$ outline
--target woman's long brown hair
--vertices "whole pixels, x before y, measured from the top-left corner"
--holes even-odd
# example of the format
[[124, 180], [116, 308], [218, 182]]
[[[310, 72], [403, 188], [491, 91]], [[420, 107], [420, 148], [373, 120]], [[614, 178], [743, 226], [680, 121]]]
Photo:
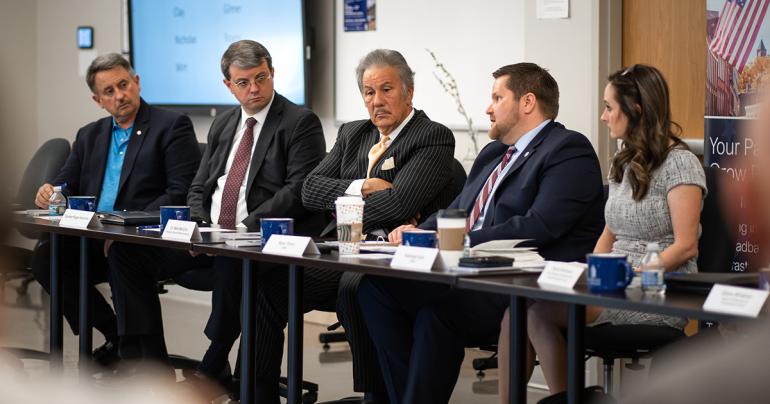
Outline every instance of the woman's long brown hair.
[[648, 192], [651, 179], [651, 173], [665, 161], [671, 149], [680, 146], [686, 147], [679, 137], [682, 128], [671, 120], [668, 85], [660, 71], [654, 67], [641, 64], [637, 64], [612, 74], [608, 79], [615, 91], [615, 96], [623, 114], [629, 119], [621, 150], [613, 157], [610, 172], [610, 178], [618, 184], [622, 181], [625, 167], [628, 167], [628, 179], [630, 183], [634, 200], [638, 201], [644, 198]]

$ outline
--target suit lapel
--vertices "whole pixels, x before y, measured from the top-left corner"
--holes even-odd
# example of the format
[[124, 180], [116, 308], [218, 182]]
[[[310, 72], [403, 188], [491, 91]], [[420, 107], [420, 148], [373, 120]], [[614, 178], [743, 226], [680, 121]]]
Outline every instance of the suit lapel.
[[480, 173], [468, 187], [469, 197], [465, 202], [463, 207], [467, 212], [472, 208], [483, 186], [493, 171], [497, 166], [499, 164], [503, 154], [508, 147], [501, 143], [497, 147], [501, 149], [500, 151], [494, 154], [495, 158], [486, 163], [480, 171]]
[[140, 108], [138, 112], [128, 144], [122, 168], [118, 189], [115, 195], [119, 195], [121, 190], [130, 174], [133, 168], [137, 156], [145, 139], [149, 134], [149, 123], [150, 115], [149, 106], [141, 100]]
[[266, 153], [276, 134], [277, 129], [281, 121], [284, 107], [283, 99], [276, 93], [272, 104], [257, 139], [251, 159], [246, 188], [246, 193], [249, 193], [254, 180], [264, 160]]
[[[427, 117], [423, 111], [414, 109], [416, 110], [412, 118], [404, 127], [394, 140], [391, 143], [372, 168], [372, 176], [375, 176], [381, 172], [381, 167], [385, 160], [394, 156], [399, 147], [408, 147], [403, 145], [408, 145], [412, 143], [413, 137], [410, 137], [410, 129], [413, 127], [416, 120]], [[367, 155], [370, 148], [379, 141], [379, 132], [375, 127], [375, 140], [367, 150]]]
[[543, 140], [550, 132], [555, 122], [551, 121], [537, 134], [534, 137], [527, 146], [520, 154], [513, 163], [513, 165], [502, 179], [499, 180], [501, 183], [509, 178], [513, 174], [521, 168], [525, 162], [529, 160], [536, 151], [537, 147], [541, 144]]
[[81, 189], [78, 191], [82, 194], [92, 194], [97, 196], [97, 199], [100, 194], [104, 177], [107, 160], [112, 137], [112, 119], [106, 118], [102, 126], [99, 130], [100, 135], [96, 137], [94, 148], [94, 154], [92, 158], [94, 159], [96, 171], [95, 173], [95, 180], [93, 184], [96, 188], [92, 190]]
[[232, 146], [236, 130], [241, 117], [241, 109], [238, 108], [237, 113], [233, 113], [231, 117], [225, 123], [220, 135], [219, 142], [216, 153], [217, 153], [217, 158], [213, 160], [217, 163], [214, 171], [215, 175], [211, 178], [215, 181], [224, 174], [229, 153]]

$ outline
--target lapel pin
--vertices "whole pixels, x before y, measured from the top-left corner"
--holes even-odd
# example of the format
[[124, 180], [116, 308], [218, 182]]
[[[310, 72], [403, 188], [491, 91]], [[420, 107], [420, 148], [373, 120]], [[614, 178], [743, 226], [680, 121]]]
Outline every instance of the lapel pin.
[[531, 153], [529, 151], [525, 153], [524, 156], [525, 158]]
[[141, 135], [142, 133], [142, 131], [141, 130], [137, 130], [137, 135]]

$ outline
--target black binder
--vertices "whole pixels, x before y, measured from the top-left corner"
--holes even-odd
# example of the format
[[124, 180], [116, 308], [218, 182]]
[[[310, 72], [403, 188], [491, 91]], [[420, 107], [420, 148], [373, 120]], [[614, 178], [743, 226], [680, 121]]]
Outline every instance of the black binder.
[[160, 224], [160, 215], [159, 211], [108, 211], [106, 212], [99, 212], [98, 217], [102, 223], [129, 226], [156, 224]]

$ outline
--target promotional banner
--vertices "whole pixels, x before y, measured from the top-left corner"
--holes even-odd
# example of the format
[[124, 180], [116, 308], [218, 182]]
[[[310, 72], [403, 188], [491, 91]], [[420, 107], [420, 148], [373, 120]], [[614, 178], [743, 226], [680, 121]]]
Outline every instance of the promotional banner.
[[[744, 181], [752, 174], [750, 168], [738, 168], [734, 161], [754, 152], [752, 139], [743, 139], [744, 127], [756, 114], [757, 105], [760, 101], [758, 90], [766, 79], [765, 74], [770, 72], [770, 59], [767, 55], [766, 43], [770, 38], [770, 25], [767, 14], [769, 0], [707, 0], [707, 17], [706, 34], [707, 44], [704, 157], [704, 164], [727, 172], [732, 181]], [[736, 237], [734, 262], [731, 269], [736, 272], [755, 271], [750, 264], [751, 258], [759, 253], [759, 247], [750, 241], [755, 226], [743, 219], [742, 201], [738, 201], [738, 211], [724, 212], [737, 220], [733, 231]]]

